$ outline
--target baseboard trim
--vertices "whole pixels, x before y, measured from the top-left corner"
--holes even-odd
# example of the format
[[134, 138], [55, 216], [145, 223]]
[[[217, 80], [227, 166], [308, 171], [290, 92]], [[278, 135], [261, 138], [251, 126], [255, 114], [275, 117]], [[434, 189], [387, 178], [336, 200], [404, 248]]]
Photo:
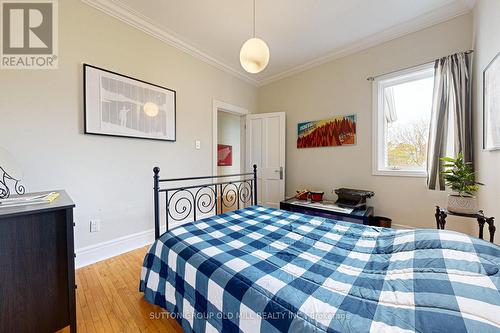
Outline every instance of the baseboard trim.
[[153, 243], [154, 239], [154, 229], [144, 231], [121, 237], [108, 241], [103, 242], [93, 245], [77, 249], [76, 250], [75, 267], [78, 269], [103, 260], [125, 253], [142, 247]]

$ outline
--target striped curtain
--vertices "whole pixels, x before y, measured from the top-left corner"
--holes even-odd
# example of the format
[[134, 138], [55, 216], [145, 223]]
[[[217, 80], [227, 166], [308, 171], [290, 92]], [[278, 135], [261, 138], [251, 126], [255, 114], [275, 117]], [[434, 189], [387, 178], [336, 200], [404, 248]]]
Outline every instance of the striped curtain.
[[471, 54], [463, 53], [458, 53], [436, 60], [435, 67], [434, 87], [427, 160], [428, 188], [434, 190], [439, 186], [439, 190], [445, 191], [445, 182], [440, 172], [443, 164], [440, 157], [453, 156], [463, 152], [465, 162], [473, 162], [472, 122], [471, 85], [472, 81], [471, 72]]
[[394, 94], [394, 89], [392, 86], [384, 89], [385, 117], [387, 123], [391, 123], [397, 121], [397, 117], [395, 101]]

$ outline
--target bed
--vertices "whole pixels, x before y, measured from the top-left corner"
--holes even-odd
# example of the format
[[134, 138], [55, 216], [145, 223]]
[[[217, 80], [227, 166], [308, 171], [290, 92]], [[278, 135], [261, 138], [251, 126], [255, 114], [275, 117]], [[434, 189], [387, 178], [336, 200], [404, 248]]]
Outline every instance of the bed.
[[[161, 306], [180, 323], [185, 332], [452, 332], [498, 332], [500, 328], [500, 248], [488, 242], [451, 231], [426, 229], [400, 230], [373, 227], [311, 216], [256, 205], [253, 201], [249, 207], [204, 218], [172, 228], [157, 238], [145, 257], [140, 280], [140, 290], [148, 302]], [[256, 200], [257, 182], [255, 177], [248, 195]], [[155, 181], [155, 213], [158, 209], [159, 182]], [[173, 199], [166, 194], [167, 217]], [[213, 202], [220, 197], [213, 192], [211, 198]]]

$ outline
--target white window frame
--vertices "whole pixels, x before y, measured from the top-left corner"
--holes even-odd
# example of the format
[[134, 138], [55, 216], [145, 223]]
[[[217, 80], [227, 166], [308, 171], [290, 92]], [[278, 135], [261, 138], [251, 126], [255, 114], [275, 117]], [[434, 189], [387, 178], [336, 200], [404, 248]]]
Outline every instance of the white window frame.
[[386, 150], [385, 143], [386, 124], [384, 114], [384, 95], [383, 97], [384, 88], [390, 86], [397, 84], [401, 84], [424, 78], [429, 77], [429, 74], [434, 75], [434, 62], [380, 76], [374, 79], [372, 85], [373, 107], [372, 123], [373, 123], [373, 150], [372, 163], [373, 175], [382, 176], [422, 177], [427, 177], [426, 170], [392, 169], [385, 167]]

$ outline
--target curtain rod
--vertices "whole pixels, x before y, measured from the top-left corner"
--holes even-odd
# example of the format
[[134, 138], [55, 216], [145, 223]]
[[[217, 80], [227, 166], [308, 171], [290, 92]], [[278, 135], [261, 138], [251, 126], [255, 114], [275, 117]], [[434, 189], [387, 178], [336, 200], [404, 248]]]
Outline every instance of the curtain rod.
[[[430, 61], [425, 63], [423, 63], [416, 65], [410, 66], [405, 68], [392, 71], [387, 73], [381, 74], [367, 78], [368, 81], [373, 81], [377, 78], [382, 76], [395, 73], [401, 71], [418, 67], [430, 64], [435, 62], [435, 59], [434, 61]], [[474, 51], [474, 50], [468, 50], [463, 53], [468, 54], [475, 52]]]

